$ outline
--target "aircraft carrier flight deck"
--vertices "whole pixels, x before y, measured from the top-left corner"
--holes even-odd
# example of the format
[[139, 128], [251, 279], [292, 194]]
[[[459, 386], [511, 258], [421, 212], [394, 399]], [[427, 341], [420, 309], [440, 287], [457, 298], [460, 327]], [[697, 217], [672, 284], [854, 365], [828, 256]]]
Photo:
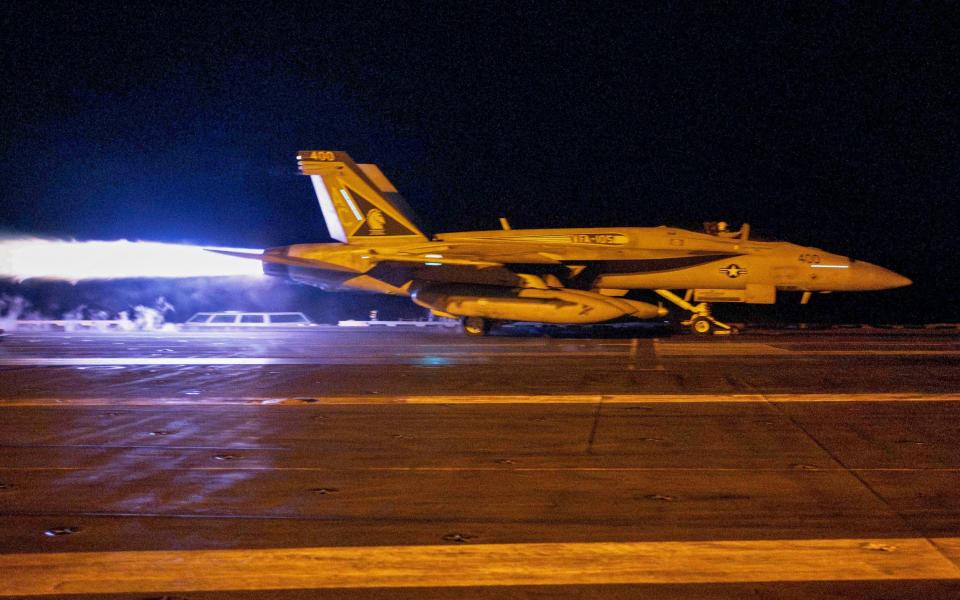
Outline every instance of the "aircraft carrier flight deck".
[[751, 333], [707, 338], [648, 329], [583, 336], [517, 330], [474, 340], [450, 331], [316, 329], [296, 332], [166, 332], [160, 333], [12, 332], [0, 344], [0, 597], [139, 598], [458, 598], [462, 597], [697, 598], [957, 598], [960, 592], [960, 340], [956, 330], [866, 329]]

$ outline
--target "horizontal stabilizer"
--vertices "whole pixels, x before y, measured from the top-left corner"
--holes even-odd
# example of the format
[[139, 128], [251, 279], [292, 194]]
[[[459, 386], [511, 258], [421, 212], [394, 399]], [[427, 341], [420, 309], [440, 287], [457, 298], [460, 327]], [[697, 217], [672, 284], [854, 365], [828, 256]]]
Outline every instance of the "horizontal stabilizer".
[[225, 255], [241, 258], [257, 260], [265, 263], [280, 264], [333, 271], [352, 273], [358, 273], [359, 271], [340, 265], [323, 261], [278, 255], [270, 254], [260, 254], [214, 249], [207, 249], [208, 251]]

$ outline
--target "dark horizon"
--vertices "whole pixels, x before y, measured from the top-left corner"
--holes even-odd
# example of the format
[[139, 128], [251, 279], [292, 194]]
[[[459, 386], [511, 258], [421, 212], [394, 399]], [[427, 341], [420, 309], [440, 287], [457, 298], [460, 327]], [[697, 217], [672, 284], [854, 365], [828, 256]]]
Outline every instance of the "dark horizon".
[[[750, 222], [757, 235], [821, 248], [888, 267], [915, 280], [910, 288], [875, 294], [817, 297], [805, 311], [779, 307], [769, 313], [897, 322], [955, 321], [958, 213], [954, 201], [960, 182], [960, 111], [955, 95], [960, 43], [950, 23], [954, 7], [745, 6], [735, 8], [672, 3], [656, 6], [521, 3], [464, 7], [338, 6], [283, 5], [263, 10], [220, 4], [120, 7], [97, 3], [45, 6], [15, 2], [0, 8], [4, 74], [0, 111], [0, 232], [84, 239], [134, 239], [248, 247], [330, 240], [308, 181], [296, 175], [295, 152], [307, 148], [344, 149], [359, 161], [378, 163], [433, 231], [496, 229], [498, 216], [507, 216], [515, 228], [670, 225], [695, 229], [704, 221]], [[303, 303], [324, 302], [312, 291], [299, 293]]]

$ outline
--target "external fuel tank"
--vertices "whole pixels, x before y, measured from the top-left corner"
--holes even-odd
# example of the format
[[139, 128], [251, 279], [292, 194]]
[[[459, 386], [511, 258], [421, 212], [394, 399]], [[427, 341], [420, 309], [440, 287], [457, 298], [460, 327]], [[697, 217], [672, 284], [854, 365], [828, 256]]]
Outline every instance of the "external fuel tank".
[[496, 320], [537, 322], [557, 324], [580, 324], [607, 321], [627, 316], [643, 319], [649, 319], [667, 315], [666, 309], [651, 304], [626, 299], [605, 296], [594, 292], [568, 289], [507, 288], [492, 286], [480, 286], [464, 284], [422, 284], [411, 289], [411, 298], [419, 305], [441, 313]]

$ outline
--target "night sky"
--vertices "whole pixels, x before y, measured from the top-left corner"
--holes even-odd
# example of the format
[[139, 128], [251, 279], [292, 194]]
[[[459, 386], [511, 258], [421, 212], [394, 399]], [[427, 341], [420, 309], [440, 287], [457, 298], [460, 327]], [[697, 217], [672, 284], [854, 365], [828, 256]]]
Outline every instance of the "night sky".
[[357, 161], [378, 163], [434, 232], [497, 228], [497, 216], [508, 216], [514, 227], [649, 226], [665, 224], [698, 229], [705, 220], [748, 221], [761, 237], [812, 245], [883, 265], [914, 279], [911, 289], [814, 300], [813, 315], [909, 322], [958, 320], [956, 275], [960, 221], [955, 203], [960, 187], [960, 41], [955, 26], [960, 7], [924, 4], [728, 3], [448, 3], [411, 9], [399, 3], [124, 3], [45, 3], [13, 1], [0, 6], [0, 231], [84, 239], [139, 239], [256, 247], [329, 240], [309, 182], [296, 174], [295, 154], [298, 149], [346, 149]]

